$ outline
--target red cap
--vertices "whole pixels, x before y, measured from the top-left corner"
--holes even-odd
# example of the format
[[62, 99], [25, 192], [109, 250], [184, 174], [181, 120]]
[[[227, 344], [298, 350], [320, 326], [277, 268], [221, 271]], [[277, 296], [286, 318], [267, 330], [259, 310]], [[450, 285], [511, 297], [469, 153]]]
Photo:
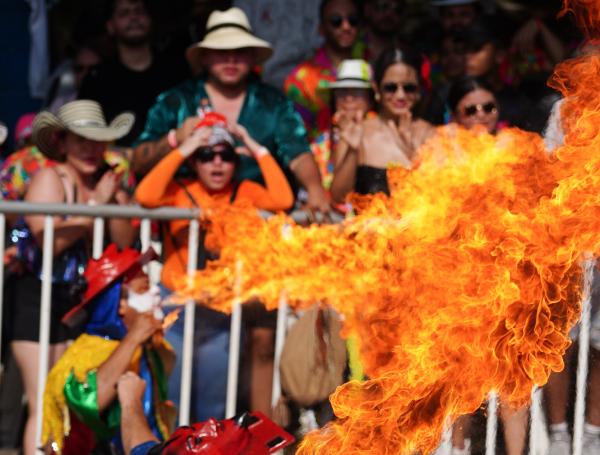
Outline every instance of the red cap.
[[62, 322], [67, 324], [95, 297], [124, 275], [131, 271], [136, 267], [141, 267], [154, 259], [158, 258], [156, 253], [151, 247], [143, 254], [131, 248], [127, 248], [119, 252], [117, 246], [113, 243], [108, 246], [100, 258], [96, 260], [93, 259], [89, 260], [83, 275], [87, 282], [87, 288], [82, 301], [63, 316]]
[[227, 126], [227, 121], [226, 117], [221, 114], [214, 112], [207, 112], [204, 116], [200, 122], [196, 125], [195, 129], [207, 126], [210, 127], [218, 125], [225, 127]]

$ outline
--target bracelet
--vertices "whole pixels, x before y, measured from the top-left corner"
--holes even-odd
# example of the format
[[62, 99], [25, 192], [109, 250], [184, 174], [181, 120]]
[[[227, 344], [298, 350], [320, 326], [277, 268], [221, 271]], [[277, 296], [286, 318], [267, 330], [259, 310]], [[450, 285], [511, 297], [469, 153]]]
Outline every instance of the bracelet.
[[170, 147], [173, 149], [177, 148], [178, 146], [176, 135], [176, 129], [172, 129], [168, 132], [167, 137], [167, 141]]
[[271, 153], [270, 152], [265, 146], [260, 146], [256, 151], [254, 154], [256, 158], [260, 158]]

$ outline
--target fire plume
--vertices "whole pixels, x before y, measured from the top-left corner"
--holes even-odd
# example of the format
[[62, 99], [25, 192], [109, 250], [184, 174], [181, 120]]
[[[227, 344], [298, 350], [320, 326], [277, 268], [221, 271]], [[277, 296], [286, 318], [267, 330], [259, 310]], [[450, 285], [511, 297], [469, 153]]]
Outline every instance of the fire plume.
[[[490, 390], [497, 391], [505, 402], [518, 407], [528, 402], [532, 386], [544, 384], [551, 372], [563, 369], [562, 357], [569, 345], [568, 332], [579, 316], [582, 274], [580, 262], [585, 252], [600, 252], [600, 59], [593, 55], [561, 63], [550, 83], [566, 96], [561, 109], [565, 143], [550, 155], [540, 136], [509, 128], [496, 136], [445, 126], [420, 150], [419, 161], [413, 170], [389, 169], [392, 197], [377, 196], [357, 201], [360, 214], [338, 226], [300, 227], [281, 214], [263, 222], [251, 211], [222, 209], [212, 220], [222, 257], [180, 290], [227, 312], [236, 286], [244, 301], [258, 297], [273, 309], [283, 291], [292, 306], [300, 307], [320, 301], [332, 306], [344, 316], [344, 335], [355, 333], [360, 341], [360, 352], [369, 381], [345, 383], [330, 397], [338, 420], [306, 438], [298, 453], [370, 454], [428, 452], [436, 447], [447, 420], [477, 410]], [[243, 272], [236, 281], [236, 268], [241, 263]], [[589, 3], [568, 1], [566, 7]], [[600, 11], [600, 2], [594, 1], [593, 12]]]

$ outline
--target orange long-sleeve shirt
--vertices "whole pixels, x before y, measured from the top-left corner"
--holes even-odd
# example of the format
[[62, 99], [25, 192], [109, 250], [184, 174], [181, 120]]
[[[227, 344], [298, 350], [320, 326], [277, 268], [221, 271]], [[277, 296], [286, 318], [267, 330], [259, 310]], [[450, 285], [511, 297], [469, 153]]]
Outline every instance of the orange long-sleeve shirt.
[[[172, 180], [174, 175], [186, 159], [179, 150], [175, 149], [155, 166], [140, 183], [135, 193], [136, 200], [144, 207], [153, 208], [164, 206], [173, 206], [181, 208], [193, 208], [194, 204], [187, 193], [191, 196], [199, 207], [205, 209], [230, 202], [234, 186], [230, 185], [218, 193], [209, 193], [199, 180], [183, 180], [180, 184]], [[242, 181], [238, 187], [233, 204], [240, 201], [249, 201], [258, 209], [277, 211], [289, 209], [293, 203], [293, 193], [282, 170], [272, 156], [268, 154], [258, 159], [259, 164], [266, 186], [247, 180]], [[186, 274], [188, 251], [188, 236], [189, 222], [185, 220], [174, 220], [169, 223], [169, 234], [163, 240], [164, 255], [165, 259], [161, 277], [163, 284], [169, 288], [174, 290], [176, 279]]]

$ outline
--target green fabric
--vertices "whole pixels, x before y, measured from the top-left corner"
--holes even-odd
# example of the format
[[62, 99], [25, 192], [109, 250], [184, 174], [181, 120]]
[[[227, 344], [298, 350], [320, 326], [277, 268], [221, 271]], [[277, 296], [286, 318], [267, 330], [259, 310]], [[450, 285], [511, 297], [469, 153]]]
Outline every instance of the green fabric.
[[64, 391], [66, 402], [71, 411], [77, 416], [79, 420], [87, 426], [93, 431], [97, 441], [108, 439], [114, 435], [119, 428], [121, 411], [117, 399], [100, 415], [98, 410], [97, 399], [97, 384], [96, 369], [87, 373], [87, 379], [85, 383], [79, 382], [73, 373], [70, 374], [64, 386]]
[[[300, 155], [310, 150], [303, 121], [294, 108], [293, 103], [278, 90], [260, 82], [254, 75], [250, 80], [242, 109], [238, 120], [256, 141], [270, 150], [276, 160], [289, 177], [288, 167], [290, 162]], [[196, 115], [199, 106], [209, 105], [209, 100], [203, 79], [189, 80], [159, 95], [153, 107], [149, 110], [144, 130], [138, 139], [136, 145], [146, 141], [155, 141], [165, 136], [171, 129], [179, 127], [187, 118]], [[236, 175], [240, 180], [247, 179], [263, 183], [261, 172], [256, 161], [243, 155]]]

